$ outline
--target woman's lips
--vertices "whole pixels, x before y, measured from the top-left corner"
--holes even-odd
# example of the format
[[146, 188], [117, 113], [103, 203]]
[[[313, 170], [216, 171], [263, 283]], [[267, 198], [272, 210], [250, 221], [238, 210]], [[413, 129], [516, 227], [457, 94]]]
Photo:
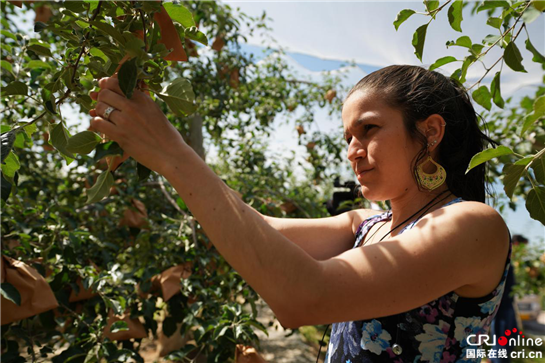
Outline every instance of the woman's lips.
[[357, 177], [362, 177], [360, 176], [366, 175], [371, 171], [375, 169], [367, 169], [369, 170], [364, 170], [360, 171], [357, 175]]

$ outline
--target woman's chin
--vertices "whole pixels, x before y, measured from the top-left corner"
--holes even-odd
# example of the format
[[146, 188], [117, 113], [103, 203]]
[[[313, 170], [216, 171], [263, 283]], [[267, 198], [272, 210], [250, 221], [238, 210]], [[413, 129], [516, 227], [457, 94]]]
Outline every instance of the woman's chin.
[[389, 199], [387, 196], [382, 193], [378, 193], [377, 191], [371, 190], [373, 189], [360, 184], [361, 186], [361, 193], [363, 197], [364, 198], [369, 201], [374, 202], [384, 201]]

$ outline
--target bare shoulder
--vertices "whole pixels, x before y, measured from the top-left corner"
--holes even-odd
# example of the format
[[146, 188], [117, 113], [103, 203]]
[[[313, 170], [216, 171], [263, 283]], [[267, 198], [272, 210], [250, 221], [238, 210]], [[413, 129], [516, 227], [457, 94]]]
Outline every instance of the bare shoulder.
[[437, 210], [432, 213], [438, 215], [444, 210], [445, 217], [449, 219], [458, 226], [468, 226], [464, 228], [459, 232], [471, 235], [476, 233], [493, 236], [504, 235], [507, 231], [507, 227], [505, 222], [501, 215], [492, 207], [484, 203], [472, 201], [464, 201], [466, 202], [457, 203], [441, 209]]
[[[505, 241], [508, 237], [508, 231], [507, 226], [501, 215], [495, 209], [484, 203], [472, 201], [466, 201], [457, 203], [438, 209], [427, 215], [415, 226], [423, 229], [439, 227], [466, 239], [475, 241], [477, 238], [482, 244], [493, 243], [496, 241]], [[425, 223], [427, 221], [432, 223]]]
[[437, 210], [424, 217], [433, 222], [421, 225], [422, 231], [435, 235], [434, 230], [441, 228], [444, 232], [443, 237], [447, 240], [455, 241], [463, 252], [468, 264], [468, 268], [473, 270], [474, 280], [457, 291], [461, 296], [472, 297], [484, 296], [495, 288], [503, 275], [509, 247], [509, 230], [502, 216], [493, 208], [486, 204], [472, 201], [466, 201], [448, 206]]
[[384, 211], [379, 210], [367, 209], [358, 209], [348, 212], [350, 216], [352, 219], [352, 232], [355, 234], [358, 228], [363, 221], [375, 215], [383, 213]]

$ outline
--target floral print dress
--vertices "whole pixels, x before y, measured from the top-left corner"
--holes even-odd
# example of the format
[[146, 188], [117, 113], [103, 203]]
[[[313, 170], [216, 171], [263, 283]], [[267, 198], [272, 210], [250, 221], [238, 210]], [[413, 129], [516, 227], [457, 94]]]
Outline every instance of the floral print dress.
[[[482, 348], [482, 346], [469, 346], [466, 339], [470, 334], [487, 335], [500, 303], [510, 263], [511, 243], [506, 261], [503, 277], [495, 289], [485, 297], [473, 298], [461, 297], [453, 291], [438, 298], [422, 306], [403, 313], [374, 319], [344, 322], [333, 324], [328, 348], [325, 359], [325, 363], [349, 363], [390, 362], [401, 363], [424, 362], [452, 363], [457, 362], [479, 362], [482, 358], [466, 358], [466, 350]], [[356, 241], [353, 248], [359, 247], [365, 235], [375, 223], [391, 219], [391, 211], [368, 218], [360, 225], [356, 233]], [[402, 348], [402, 353], [398, 356], [392, 350], [398, 330], [397, 342]], [[463, 201], [460, 197], [444, 205], [445, 206]], [[413, 227], [417, 220], [404, 228], [400, 233]]]

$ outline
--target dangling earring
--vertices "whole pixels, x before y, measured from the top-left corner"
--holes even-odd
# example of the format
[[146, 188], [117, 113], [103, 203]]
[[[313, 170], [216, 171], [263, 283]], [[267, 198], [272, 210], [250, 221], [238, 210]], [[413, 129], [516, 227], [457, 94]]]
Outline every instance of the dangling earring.
[[[446, 171], [441, 165], [434, 161], [430, 154], [428, 148], [428, 156], [426, 161], [417, 166], [417, 176], [419, 180], [421, 185], [425, 188], [429, 190], [433, 190], [439, 187], [445, 182], [446, 178]], [[423, 170], [423, 165], [425, 165], [428, 161], [432, 162], [438, 169], [432, 174], [425, 173]], [[435, 139], [430, 145], [429, 143], [427, 147], [435, 145], [436, 141]]]

